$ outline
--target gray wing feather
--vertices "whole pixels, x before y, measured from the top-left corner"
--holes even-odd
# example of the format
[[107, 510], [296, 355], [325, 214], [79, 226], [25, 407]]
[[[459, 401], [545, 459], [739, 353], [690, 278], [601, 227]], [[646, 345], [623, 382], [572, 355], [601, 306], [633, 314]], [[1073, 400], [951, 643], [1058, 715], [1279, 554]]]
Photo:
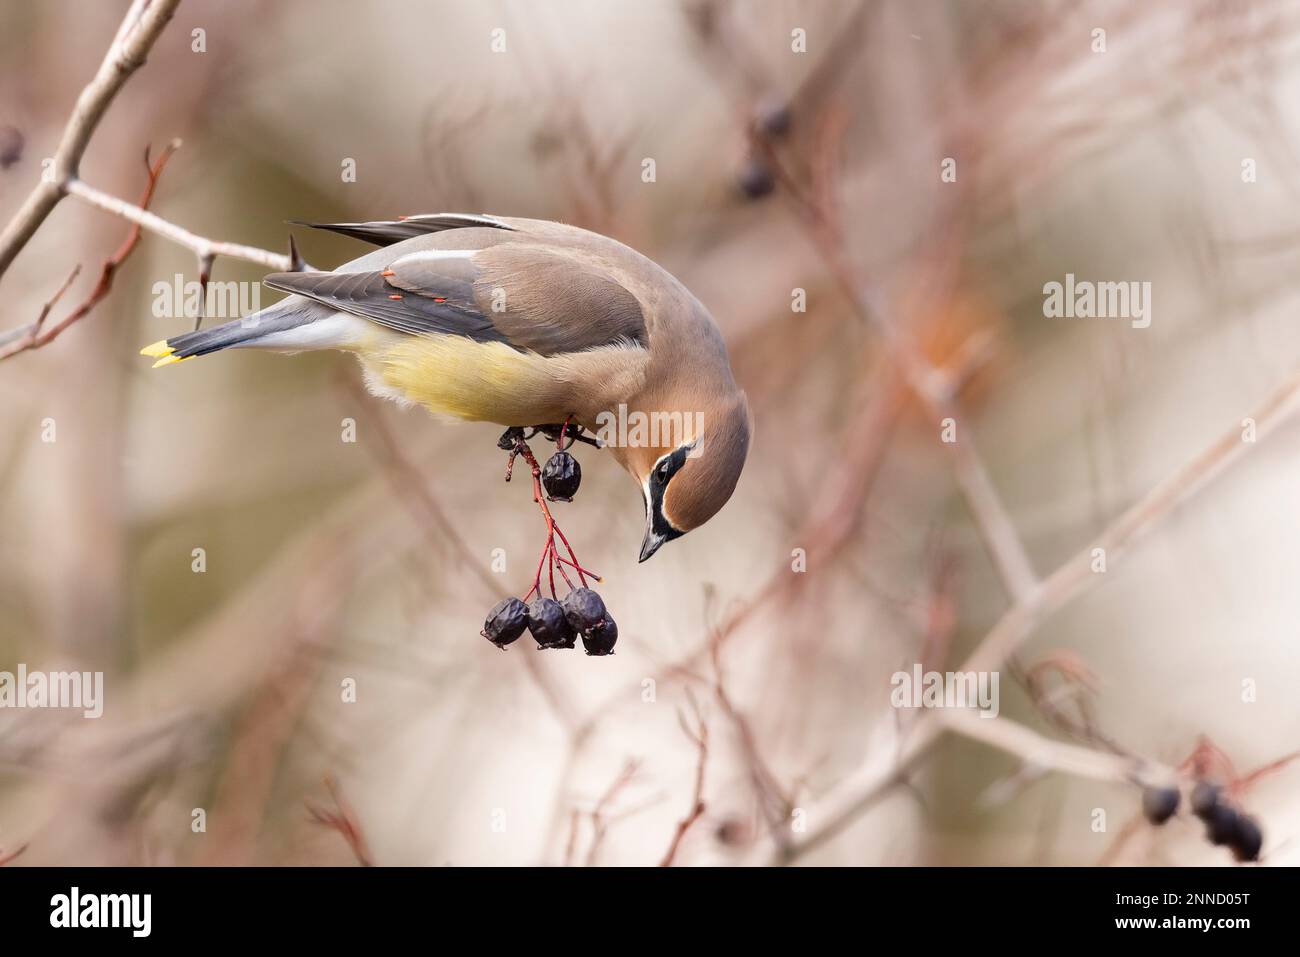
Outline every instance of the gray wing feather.
[[599, 266], [539, 245], [508, 243], [471, 251], [426, 248], [412, 251], [376, 269], [379, 252], [363, 258], [366, 266], [354, 272], [273, 274], [264, 279], [268, 286], [303, 296], [408, 335], [451, 334], [483, 342], [503, 342], [518, 350], [554, 356], [618, 343], [645, 346], [647, 338], [644, 316], [638, 299]]
[[310, 298], [335, 309], [368, 319], [393, 330], [411, 335], [446, 334], [466, 336], [477, 341], [508, 341], [478, 310], [476, 304], [464, 296], [464, 283], [451, 282], [442, 290], [426, 294], [409, 292], [390, 284], [382, 272], [346, 273], [281, 273], [268, 275], [264, 281], [270, 287]]
[[290, 224], [331, 231], [380, 246], [387, 246], [422, 235], [453, 229], [474, 227], [513, 230], [511, 226], [486, 215], [440, 213], [414, 216], [392, 221], [374, 221], [358, 223], [320, 223], [290, 220]]

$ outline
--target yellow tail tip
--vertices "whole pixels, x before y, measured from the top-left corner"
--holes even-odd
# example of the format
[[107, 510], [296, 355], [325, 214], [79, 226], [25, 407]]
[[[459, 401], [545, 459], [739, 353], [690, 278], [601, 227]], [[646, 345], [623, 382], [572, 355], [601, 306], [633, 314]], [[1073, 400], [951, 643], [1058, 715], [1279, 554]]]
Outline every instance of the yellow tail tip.
[[154, 358], [159, 358], [171, 355], [175, 350], [168, 346], [166, 340], [160, 340], [143, 348], [140, 352], [140, 355]]
[[189, 360], [195, 358], [195, 356], [189, 356], [181, 357], [172, 355], [168, 355], [158, 359], [151, 368], [157, 368], [168, 365]]

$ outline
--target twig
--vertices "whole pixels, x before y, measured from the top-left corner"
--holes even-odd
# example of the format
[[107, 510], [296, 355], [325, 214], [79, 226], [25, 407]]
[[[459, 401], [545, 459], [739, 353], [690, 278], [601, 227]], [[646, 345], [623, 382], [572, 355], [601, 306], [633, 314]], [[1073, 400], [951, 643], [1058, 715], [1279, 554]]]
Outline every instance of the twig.
[[1176, 772], [1170, 767], [1143, 759], [1114, 754], [1047, 738], [1006, 717], [987, 718], [970, 709], [935, 709], [940, 724], [946, 729], [1020, 757], [1029, 766], [1097, 780], [1167, 786], [1176, 779]]
[[24, 843], [17, 846], [11, 851], [5, 852], [0, 849], [0, 866], [5, 866], [22, 854], [27, 850], [28, 845]]
[[707, 723], [700, 711], [698, 703], [688, 689], [687, 693], [695, 718], [696, 726], [693, 730], [687, 723], [684, 714], [679, 711], [679, 721], [684, 732], [696, 745], [698, 752], [693, 796], [690, 809], [686, 816], [678, 823], [667, 851], [660, 863], [660, 867], [668, 867], [672, 865], [686, 834], [705, 812], [706, 807], [703, 797], [709, 738]]
[[[97, 284], [88, 297], [62, 320], [46, 330], [44, 324], [51, 309], [79, 273], [81, 266], [77, 266], [53, 298], [45, 305], [36, 321], [24, 330], [17, 330], [5, 335], [4, 340], [19, 335], [0, 350], [0, 361], [24, 351], [42, 347], [53, 341], [68, 327], [86, 317], [110, 292], [117, 271], [137, 246], [142, 228], [137, 224], [132, 227], [123, 243], [103, 265]], [[145, 166], [148, 179], [141, 200], [141, 207], [147, 207], [151, 201], [159, 178], [167, 162], [179, 145], [179, 141], [173, 141], [164, 148], [156, 162], [150, 164], [148, 148], [145, 152]]]
[[132, 222], [145, 229], [189, 249], [202, 260], [222, 256], [249, 261], [277, 271], [293, 271], [294, 263], [291, 256], [237, 243], [212, 240], [193, 233], [146, 210], [97, 189], [79, 179], [73, 178], [65, 186], [67, 193], [91, 205]]
[[716, 633], [712, 646], [712, 659], [714, 674], [714, 693], [719, 704], [734, 726], [739, 737], [755, 794], [764, 818], [779, 841], [785, 832], [777, 829], [782, 822], [788, 820], [793, 804], [792, 798], [784, 792], [762, 755], [752, 726], [746, 715], [736, 707], [727, 691], [722, 665], [720, 636]]
[[180, 0], [134, 0], [94, 78], [81, 92], [52, 161], [48, 176], [33, 191], [0, 235], [0, 277], [4, 274], [12, 262], [64, 196], [69, 182], [78, 175], [80, 161], [104, 113], [130, 76], [144, 64], [147, 55], [176, 10]]
[[575, 807], [570, 814], [570, 821], [569, 836], [565, 846], [564, 859], [564, 866], [568, 867], [573, 865], [575, 857], [581, 817], [579, 812]]
[[[37, 185], [0, 235], [0, 277], [64, 197], [69, 195], [136, 224], [128, 244], [133, 247], [141, 229], [151, 231], [193, 251], [198, 259], [206, 290], [206, 278], [217, 255], [250, 261], [278, 271], [294, 271], [303, 265], [295, 254], [287, 256], [250, 246], [207, 239], [163, 219], [146, 209], [161, 165], [180, 142], [175, 141], [151, 173], [149, 190], [140, 205], [134, 205], [90, 186], [79, 178], [79, 164], [100, 121], [128, 78], [144, 64], [146, 57], [177, 8], [180, 0], [134, 0], [94, 78], [81, 92], [50, 165]], [[111, 274], [131, 250], [127, 248], [107, 264], [95, 292], [83, 307], [52, 329], [37, 343], [43, 320], [0, 334], [0, 359], [38, 346], [55, 338], [63, 329], [82, 318], [109, 290]]]
[[351, 849], [359, 864], [364, 867], [373, 866], [373, 857], [358, 819], [351, 805], [346, 801], [336, 780], [331, 776], [326, 776], [323, 782], [334, 804], [332, 809], [315, 803], [308, 798], [304, 802], [311, 819], [316, 823], [339, 832]]
[[34, 347], [46, 320], [52, 310], [81, 272], [81, 265], [77, 264], [51, 298], [45, 302], [35, 322], [27, 326], [16, 329], [0, 337], [0, 342], [5, 343], [0, 349], [0, 360], [18, 352]]
[[593, 837], [586, 859], [586, 866], [591, 867], [595, 865], [599, 851], [608, 832], [609, 819], [607, 813], [609, 807], [619, 794], [631, 781], [639, 771], [641, 763], [639, 759], [630, 759], [625, 764], [620, 773], [597, 802], [590, 815], [593, 827]]
[[[588, 575], [596, 582], [604, 581], [600, 575], [582, 566], [567, 538], [556, 522], [547, 504], [541, 481], [542, 469], [527, 442], [521, 433], [512, 434], [508, 430], [507, 435], [513, 438], [514, 445], [510, 452], [505, 478], [508, 483], [511, 478], [515, 456], [522, 456], [530, 468], [533, 490], [533, 500], [540, 507], [547, 530], [547, 535], [531, 588], [523, 599], [526, 604], [535, 593], [540, 599], [543, 595], [541, 574], [543, 567], [548, 568], [551, 597], [557, 598], [554, 575], [557, 568], [571, 591], [574, 587], [563, 566], [567, 565], [577, 573], [581, 587], [586, 587]], [[557, 536], [564, 546], [570, 558], [566, 559], [560, 555], [556, 542]], [[569, 425], [566, 421], [557, 440], [557, 446], [564, 441], [562, 437]]]

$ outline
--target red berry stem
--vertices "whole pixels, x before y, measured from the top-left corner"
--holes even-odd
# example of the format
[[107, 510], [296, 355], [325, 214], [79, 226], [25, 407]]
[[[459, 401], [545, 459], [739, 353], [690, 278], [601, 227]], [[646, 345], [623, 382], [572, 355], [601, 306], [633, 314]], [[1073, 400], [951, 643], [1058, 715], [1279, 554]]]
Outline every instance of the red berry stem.
[[[543, 595], [542, 576], [543, 567], [547, 567], [549, 588], [552, 598], [558, 599], [555, 583], [555, 571], [558, 566], [563, 581], [571, 591], [574, 587], [563, 566], [567, 565], [575, 570], [582, 586], [586, 588], [588, 576], [598, 583], [604, 579], [598, 574], [582, 566], [573, 548], [550, 512], [541, 484], [541, 468], [525, 439], [521, 437], [515, 439], [515, 447], [510, 451], [505, 480], [510, 481], [516, 456], [522, 456], [529, 466], [533, 484], [533, 498], [541, 509], [547, 528], [547, 537], [534, 577], [533, 585], [522, 600], [527, 604], [534, 594]], [[567, 418], [557, 441], [557, 447], [561, 447], [570, 423]], [[564, 546], [570, 558], [565, 558], [561, 555], [556, 544], [557, 535]]]

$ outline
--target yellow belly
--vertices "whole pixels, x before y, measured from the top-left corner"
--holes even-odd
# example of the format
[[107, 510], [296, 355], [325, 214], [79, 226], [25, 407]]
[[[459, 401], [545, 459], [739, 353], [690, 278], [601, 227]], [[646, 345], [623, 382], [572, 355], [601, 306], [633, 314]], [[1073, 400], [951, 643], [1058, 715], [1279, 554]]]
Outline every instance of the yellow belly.
[[392, 340], [360, 353], [373, 390], [407, 402], [421, 405], [434, 412], [464, 419], [512, 425], [560, 421], [575, 409], [568, 408], [575, 400], [567, 383], [567, 363], [529, 352], [521, 352], [499, 342], [482, 343], [460, 336], [418, 336]]

